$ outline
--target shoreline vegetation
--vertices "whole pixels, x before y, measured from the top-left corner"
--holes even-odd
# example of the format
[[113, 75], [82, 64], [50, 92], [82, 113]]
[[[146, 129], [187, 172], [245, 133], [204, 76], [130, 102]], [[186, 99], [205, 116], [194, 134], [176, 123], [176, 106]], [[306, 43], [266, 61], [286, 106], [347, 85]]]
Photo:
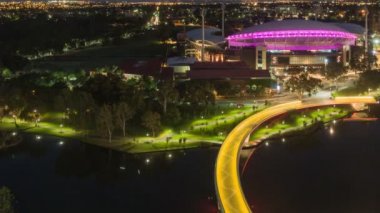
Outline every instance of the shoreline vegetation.
[[[63, 138], [67, 140], [74, 139], [86, 143], [132, 154], [175, 150], [208, 147], [221, 145], [228, 132], [240, 122], [249, 116], [263, 109], [264, 105], [255, 109], [251, 105], [227, 111], [225, 113], [208, 118], [200, 118], [188, 123], [185, 129], [177, 131], [168, 128], [164, 130], [156, 137], [142, 136], [144, 137], [115, 137], [111, 143], [108, 143], [106, 139], [90, 135], [84, 131], [77, 131], [72, 128], [53, 123], [51, 118], [56, 114], [45, 114], [46, 122], [40, 122], [36, 128], [33, 123], [19, 120], [16, 128], [12, 119], [4, 118], [0, 125], [0, 129], [8, 131], [14, 134], [21, 132], [36, 134], [36, 138], [42, 139], [42, 135], [50, 135]], [[251, 135], [249, 144], [243, 148], [254, 147], [267, 140], [287, 137], [305, 131], [309, 132], [322, 124], [330, 123], [347, 116], [354, 111], [346, 107], [324, 107], [320, 108], [298, 111], [291, 111], [283, 115], [268, 122], [260, 127]], [[229, 130], [224, 132], [220, 131], [215, 135], [215, 129], [218, 130]]]
[[17, 119], [17, 123], [11, 118], [5, 117], [0, 124], [0, 130], [7, 131], [16, 135], [20, 132], [35, 134], [39, 141], [45, 135], [49, 135], [59, 137], [67, 140], [74, 139], [86, 143], [132, 154], [162, 151], [185, 149], [216, 146], [222, 143], [226, 134], [240, 122], [249, 116], [263, 109], [265, 106], [258, 106], [251, 104], [220, 108], [222, 108], [219, 114], [207, 118], [202, 116], [200, 118], [192, 120], [181, 126], [177, 129], [168, 127], [164, 128], [162, 132], [155, 137], [150, 136], [148, 133], [144, 136], [113, 137], [112, 142], [108, 142], [107, 139], [97, 136], [87, 131], [79, 131], [74, 128], [60, 124], [62, 119], [61, 113], [46, 113], [41, 115], [41, 120], [37, 125], [33, 122], [21, 119]]
[[22, 142], [22, 137], [13, 132], [5, 131], [1, 132], [0, 133], [0, 151], [2, 150], [16, 146]]
[[331, 123], [335, 124], [337, 121], [342, 119], [348, 116], [354, 112], [354, 110], [347, 107], [324, 107], [320, 108], [290, 112], [285, 114], [280, 117], [267, 122], [266, 125], [263, 125], [256, 130], [250, 137], [249, 144], [244, 145], [244, 148], [251, 148], [259, 146], [262, 142], [271, 140], [280, 139], [285, 142], [286, 138], [293, 136], [297, 134], [307, 134], [312, 132], [316, 130], [322, 126]]

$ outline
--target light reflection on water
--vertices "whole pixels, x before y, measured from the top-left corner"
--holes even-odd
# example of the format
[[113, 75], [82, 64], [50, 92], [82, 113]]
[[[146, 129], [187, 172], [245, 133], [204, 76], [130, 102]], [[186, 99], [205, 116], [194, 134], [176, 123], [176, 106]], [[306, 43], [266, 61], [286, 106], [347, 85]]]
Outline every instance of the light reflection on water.
[[7, 185], [14, 193], [17, 199], [16, 208], [21, 212], [153, 212], [160, 209], [166, 212], [215, 212], [214, 189], [213, 175], [216, 156], [218, 148], [173, 151], [134, 155], [125, 154], [89, 145], [66, 139], [39, 135], [24, 135], [24, 141], [16, 147], [0, 152], [0, 186]]
[[271, 146], [261, 146], [252, 156], [246, 165], [242, 179], [242, 184], [249, 203], [257, 213], [276, 212], [362, 212], [380, 212], [380, 185], [379, 181], [380, 177], [380, 142], [380, 121], [352, 121], [348, 122], [338, 122], [309, 135], [285, 139], [287, 143], [282, 143], [281, 139], [270, 142]]

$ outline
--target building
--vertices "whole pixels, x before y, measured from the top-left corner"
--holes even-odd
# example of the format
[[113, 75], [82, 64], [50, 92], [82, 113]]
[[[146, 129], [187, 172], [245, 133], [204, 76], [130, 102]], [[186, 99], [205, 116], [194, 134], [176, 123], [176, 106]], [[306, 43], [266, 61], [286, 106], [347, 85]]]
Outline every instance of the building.
[[283, 75], [289, 69], [293, 67], [304, 68], [320, 68], [334, 62], [341, 63], [345, 66], [348, 66], [351, 58], [351, 46], [356, 45], [357, 40], [364, 34], [364, 29], [358, 25], [350, 24], [328, 23], [306, 20], [293, 20], [273, 21], [264, 24], [247, 28], [236, 34], [227, 37], [228, 44], [230, 52], [230, 56], [224, 56], [228, 58], [239, 56], [240, 60], [244, 61], [256, 70], [269, 70], [274, 74], [278, 76]]
[[[224, 56], [223, 52], [224, 52], [223, 46], [225, 42], [225, 40], [220, 29], [214, 27], [206, 26], [204, 30], [204, 56], [203, 61], [212, 62], [220, 62], [224, 61]], [[185, 55], [189, 57], [195, 57], [198, 61], [202, 61], [202, 43], [203, 39], [202, 32], [202, 28], [197, 28], [186, 32], [186, 36], [189, 46], [186, 50]]]

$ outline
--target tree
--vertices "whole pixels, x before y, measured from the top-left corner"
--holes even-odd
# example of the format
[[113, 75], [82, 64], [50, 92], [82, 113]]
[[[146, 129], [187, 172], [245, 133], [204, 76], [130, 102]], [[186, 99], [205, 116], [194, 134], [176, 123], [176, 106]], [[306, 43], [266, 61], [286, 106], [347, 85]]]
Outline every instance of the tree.
[[163, 113], [166, 114], [167, 110], [167, 104], [175, 101], [178, 99], [178, 93], [176, 89], [175, 90], [173, 81], [162, 81], [158, 83], [158, 88], [157, 94], [159, 103], [160, 103], [163, 108]]
[[247, 93], [257, 95], [263, 94], [266, 88], [271, 88], [273, 81], [272, 80], [264, 79], [250, 79], [247, 84], [246, 86], [247, 90], [246, 88]]
[[13, 213], [14, 211], [13, 204], [14, 200], [14, 196], [12, 192], [11, 192], [9, 188], [5, 187], [1, 187], [0, 190], [0, 212], [3, 213]]
[[20, 116], [24, 109], [23, 107], [21, 108], [14, 108], [10, 111], [10, 115], [11, 115], [14, 121], [14, 124], [16, 128], [18, 127], [17, 120]]
[[372, 71], [368, 71], [361, 73], [358, 83], [358, 87], [363, 91], [367, 91], [369, 89], [375, 89], [379, 87], [380, 85], [380, 72]]
[[208, 81], [202, 81], [196, 80], [198, 81], [190, 81], [183, 83], [180, 87], [182, 102], [190, 105], [193, 112], [197, 110], [201, 111], [206, 110], [209, 105], [215, 103], [215, 90], [213, 84]]
[[310, 77], [308, 73], [306, 72], [301, 72], [300, 74], [296, 75], [292, 75], [285, 83], [286, 88], [292, 92], [295, 92], [300, 100], [302, 100], [304, 94], [307, 93], [310, 95], [315, 92], [316, 92], [317, 88], [321, 86], [321, 80], [316, 78]]
[[37, 110], [33, 110], [32, 112], [28, 113], [28, 115], [32, 120], [34, 123], [35, 127], [38, 127], [38, 122], [40, 121], [41, 115]]
[[329, 79], [333, 79], [335, 80], [346, 73], [347, 71], [347, 70], [342, 63], [334, 62], [330, 62], [332, 63], [328, 63], [328, 65], [326, 67], [326, 71], [325, 76]]
[[135, 112], [128, 104], [124, 102], [121, 102], [113, 106], [114, 115], [115, 119], [115, 122], [123, 132], [123, 135], [125, 138], [126, 134], [126, 123], [134, 116]]
[[377, 59], [376, 56], [371, 53], [366, 54], [364, 47], [352, 47], [351, 54], [352, 55], [350, 63], [352, 69], [353, 69], [356, 71], [365, 71], [370, 70], [370, 68], [374, 62], [375, 64]]
[[0, 124], [2, 122], [4, 117], [5, 117], [6, 113], [6, 111], [5, 107], [1, 106], [0, 107]]
[[74, 90], [70, 97], [68, 105], [69, 110], [68, 114], [71, 124], [80, 129], [85, 129], [90, 127], [89, 125], [93, 124], [93, 117], [90, 115], [93, 115], [95, 110], [95, 102], [91, 94], [87, 92], [78, 90]]
[[112, 140], [112, 136], [114, 129], [114, 123], [113, 118], [112, 107], [109, 105], [103, 105], [99, 110], [98, 114], [97, 112], [96, 122], [96, 126], [100, 133], [101, 134], [105, 136], [108, 136], [108, 140], [110, 144]]
[[152, 136], [155, 137], [156, 132], [161, 128], [160, 114], [155, 112], [149, 111], [148, 111], [142, 116], [141, 121], [142, 119], [142, 125], [147, 128], [152, 132]]

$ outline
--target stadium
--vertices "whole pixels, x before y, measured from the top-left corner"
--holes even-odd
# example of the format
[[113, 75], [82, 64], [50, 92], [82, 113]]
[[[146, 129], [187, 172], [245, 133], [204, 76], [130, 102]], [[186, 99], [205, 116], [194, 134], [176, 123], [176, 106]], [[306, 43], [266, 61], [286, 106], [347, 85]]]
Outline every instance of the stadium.
[[293, 67], [310, 68], [320, 68], [330, 63], [341, 63], [345, 66], [348, 66], [351, 58], [351, 46], [356, 45], [358, 40], [364, 33], [364, 29], [358, 25], [341, 23], [326, 23], [317, 21], [303, 20], [285, 20], [281, 21], [274, 21], [243, 29], [241, 32], [226, 37], [231, 54], [230, 59], [237, 56], [256, 70], [269, 70], [278, 75], [282, 75], [289, 69]]

